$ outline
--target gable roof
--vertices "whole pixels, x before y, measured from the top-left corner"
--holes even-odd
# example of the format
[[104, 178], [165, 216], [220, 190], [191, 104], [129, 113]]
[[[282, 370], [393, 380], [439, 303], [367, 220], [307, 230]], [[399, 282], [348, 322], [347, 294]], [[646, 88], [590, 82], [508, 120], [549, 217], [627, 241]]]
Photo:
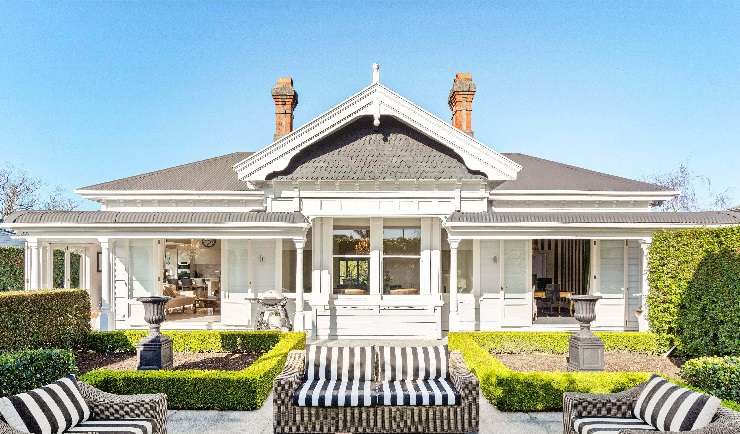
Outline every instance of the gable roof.
[[448, 222], [453, 223], [484, 224], [499, 225], [528, 223], [549, 224], [638, 224], [636, 223], [663, 225], [677, 224], [698, 225], [717, 225], [740, 224], [740, 215], [731, 212], [721, 211], [686, 212], [550, 212], [496, 212], [491, 211], [477, 213], [455, 212], [448, 218]]
[[490, 181], [514, 179], [521, 166], [507, 158], [406, 99], [381, 84], [375, 82], [303, 126], [280, 138], [263, 149], [234, 165], [240, 179], [253, 182], [266, 180], [272, 173], [285, 171], [293, 157], [307, 147], [351, 122], [359, 116], [368, 115], [373, 116], [374, 123], [381, 125], [389, 116], [393, 116], [456, 153], [469, 169], [483, 173]]
[[251, 152], [236, 152], [228, 154], [160, 170], [84, 187], [77, 191], [120, 191], [130, 190], [203, 191], [237, 191], [248, 190], [247, 183], [239, 180], [232, 167], [236, 163], [251, 155]]
[[666, 188], [653, 184], [603, 173], [520, 153], [503, 153], [506, 157], [520, 164], [522, 168], [516, 179], [504, 182], [493, 190], [563, 190], [586, 191], [627, 191], [654, 192], [667, 191]]
[[485, 175], [467, 168], [461, 158], [447, 147], [390, 116], [384, 118], [379, 127], [374, 127], [372, 116], [365, 115], [358, 117], [349, 124], [315, 142], [295, 155], [285, 170], [268, 175], [267, 179], [286, 180], [409, 180], [475, 179], [486, 180]]

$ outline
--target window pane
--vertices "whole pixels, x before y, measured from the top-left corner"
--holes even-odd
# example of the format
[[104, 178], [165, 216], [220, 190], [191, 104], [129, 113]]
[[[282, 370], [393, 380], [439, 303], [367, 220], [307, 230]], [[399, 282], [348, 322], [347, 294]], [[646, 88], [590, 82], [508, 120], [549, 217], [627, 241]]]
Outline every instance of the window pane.
[[333, 234], [333, 255], [369, 255], [370, 251], [370, 231], [368, 227], [334, 227]]
[[421, 231], [419, 227], [387, 227], [383, 229], [383, 251], [384, 255], [420, 255]]
[[369, 258], [352, 258], [334, 257], [333, 263], [334, 277], [334, 293], [342, 295], [367, 295], [369, 292]]
[[391, 295], [418, 295], [420, 284], [420, 260], [417, 258], [383, 258], [383, 288], [384, 294]]

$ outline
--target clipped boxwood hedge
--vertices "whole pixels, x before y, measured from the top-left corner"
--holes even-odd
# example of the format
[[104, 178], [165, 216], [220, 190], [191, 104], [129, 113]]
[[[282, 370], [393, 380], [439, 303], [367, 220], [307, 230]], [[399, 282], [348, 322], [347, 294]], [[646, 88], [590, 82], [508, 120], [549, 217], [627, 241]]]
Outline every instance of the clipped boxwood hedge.
[[0, 396], [12, 395], [36, 388], [53, 382], [69, 374], [77, 372], [74, 355], [70, 350], [48, 349], [0, 353]]
[[650, 291], [648, 297], [648, 316], [652, 330], [661, 336], [662, 340], [669, 344], [675, 344], [680, 352], [688, 356], [721, 355], [740, 355], [740, 336], [736, 319], [740, 317], [740, 227], [721, 228], [703, 228], [672, 231], [659, 231], [654, 233], [649, 255], [649, 275]]
[[740, 357], [702, 357], [687, 361], [681, 368], [681, 376], [688, 384], [724, 399], [737, 401], [740, 402]]
[[[277, 331], [237, 331], [215, 330], [166, 330], [161, 333], [173, 339], [173, 351], [178, 352], [209, 353], [220, 352], [242, 353], [247, 352], [267, 352], [276, 345], [281, 338], [282, 333]], [[84, 347], [90, 351], [105, 353], [135, 352], [137, 343], [149, 332], [145, 330], [119, 330], [115, 331], [94, 331], [89, 334]]]
[[73, 290], [45, 290], [0, 292], [0, 331], [0, 351], [13, 351], [43, 348], [77, 348], [85, 342], [90, 331], [90, 303], [87, 291], [77, 289]]
[[[536, 352], [554, 354], [566, 354], [568, 350], [570, 332], [528, 332], [506, 331], [497, 331], [493, 332], [478, 332], [469, 334], [480, 346], [491, 352], [502, 354], [515, 354]], [[595, 334], [601, 338], [604, 343], [606, 351], [625, 351], [644, 354], [661, 354], [668, 349], [660, 345], [657, 335], [647, 332], [596, 332]]]
[[[494, 406], [505, 411], [553, 411], [562, 410], [562, 396], [566, 392], [610, 393], [628, 389], [646, 380], [650, 374], [637, 372], [520, 372], [512, 370], [490, 354], [489, 349], [503, 342], [509, 342], [509, 338], [501, 336], [510, 332], [492, 333], [465, 332], [448, 334], [449, 347], [462, 353], [467, 365], [479, 380], [482, 393]], [[540, 341], [547, 343], [537, 346], [530, 343], [537, 342], [535, 337], [529, 341], [529, 348], [560, 350], [554, 343], [559, 341], [553, 338]], [[489, 336], [493, 335], [491, 343], [484, 344]], [[519, 333], [512, 333], [512, 339], [518, 337]]]
[[[239, 371], [206, 370], [150, 371], [118, 371], [102, 369], [92, 371], [82, 376], [82, 380], [108, 392], [120, 394], [166, 393], [168, 398], [168, 408], [173, 409], [216, 410], [252, 410], [260, 408], [272, 389], [272, 383], [283, 367], [289, 351], [295, 349], [303, 349], [305, 345], [305, 333], [193, 331], [183, 331], [173, 334], [175, 348], [195, 348], [206, 352], [228, 350], [231, 342], [239, 342], [235, 348], [254, 350], [265, 347], [271, 339], [276, 338], [273, 346], [246, 369]], [[205, 337], [214, 338], [206, 340], [212, 344], [195, 346], [195, 340]], [[214, 337], [226, 338], [221, 340]], [[186, 346], [193, 343], [193, 347]]]

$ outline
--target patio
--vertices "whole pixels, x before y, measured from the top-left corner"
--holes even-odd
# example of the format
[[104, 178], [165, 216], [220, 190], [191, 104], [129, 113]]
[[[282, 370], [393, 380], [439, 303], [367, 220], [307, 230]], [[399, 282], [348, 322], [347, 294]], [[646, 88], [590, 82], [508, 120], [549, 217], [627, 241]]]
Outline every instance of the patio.
[[[167, 428], [169, 434], [183, 434], [197, 432], [201, 434], [216, 434], [240, 432], [248, 432], [252, 434], [272, 433], [273, 398], [271, 394], [259, 410], [250, 412], [234, 411], [191, 411], [181, 410], [168, 412], [168, 424]], [[562, 412], [512, 413], [502, 412], [494, 408], [482, 395], [479, 400], [480, 406], [480, 434], [545, 434], [562, 433]]]

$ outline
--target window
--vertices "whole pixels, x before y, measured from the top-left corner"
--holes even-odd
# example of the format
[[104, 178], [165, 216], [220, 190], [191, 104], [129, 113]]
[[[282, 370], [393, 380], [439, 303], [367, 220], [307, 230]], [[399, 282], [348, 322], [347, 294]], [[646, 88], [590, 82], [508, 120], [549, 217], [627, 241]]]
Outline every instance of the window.
[[335, 226], [333, 230], [333, 259], [334, 293], [344, 295], [369, 295], [370, 231], [369, 226]]
[[383, 283], [383, 294], [390, 295], [418, 295], [420, 291], [421, 229], [417, 226], [412, 227], [383, 227], [383, 259], [382, 263]]

